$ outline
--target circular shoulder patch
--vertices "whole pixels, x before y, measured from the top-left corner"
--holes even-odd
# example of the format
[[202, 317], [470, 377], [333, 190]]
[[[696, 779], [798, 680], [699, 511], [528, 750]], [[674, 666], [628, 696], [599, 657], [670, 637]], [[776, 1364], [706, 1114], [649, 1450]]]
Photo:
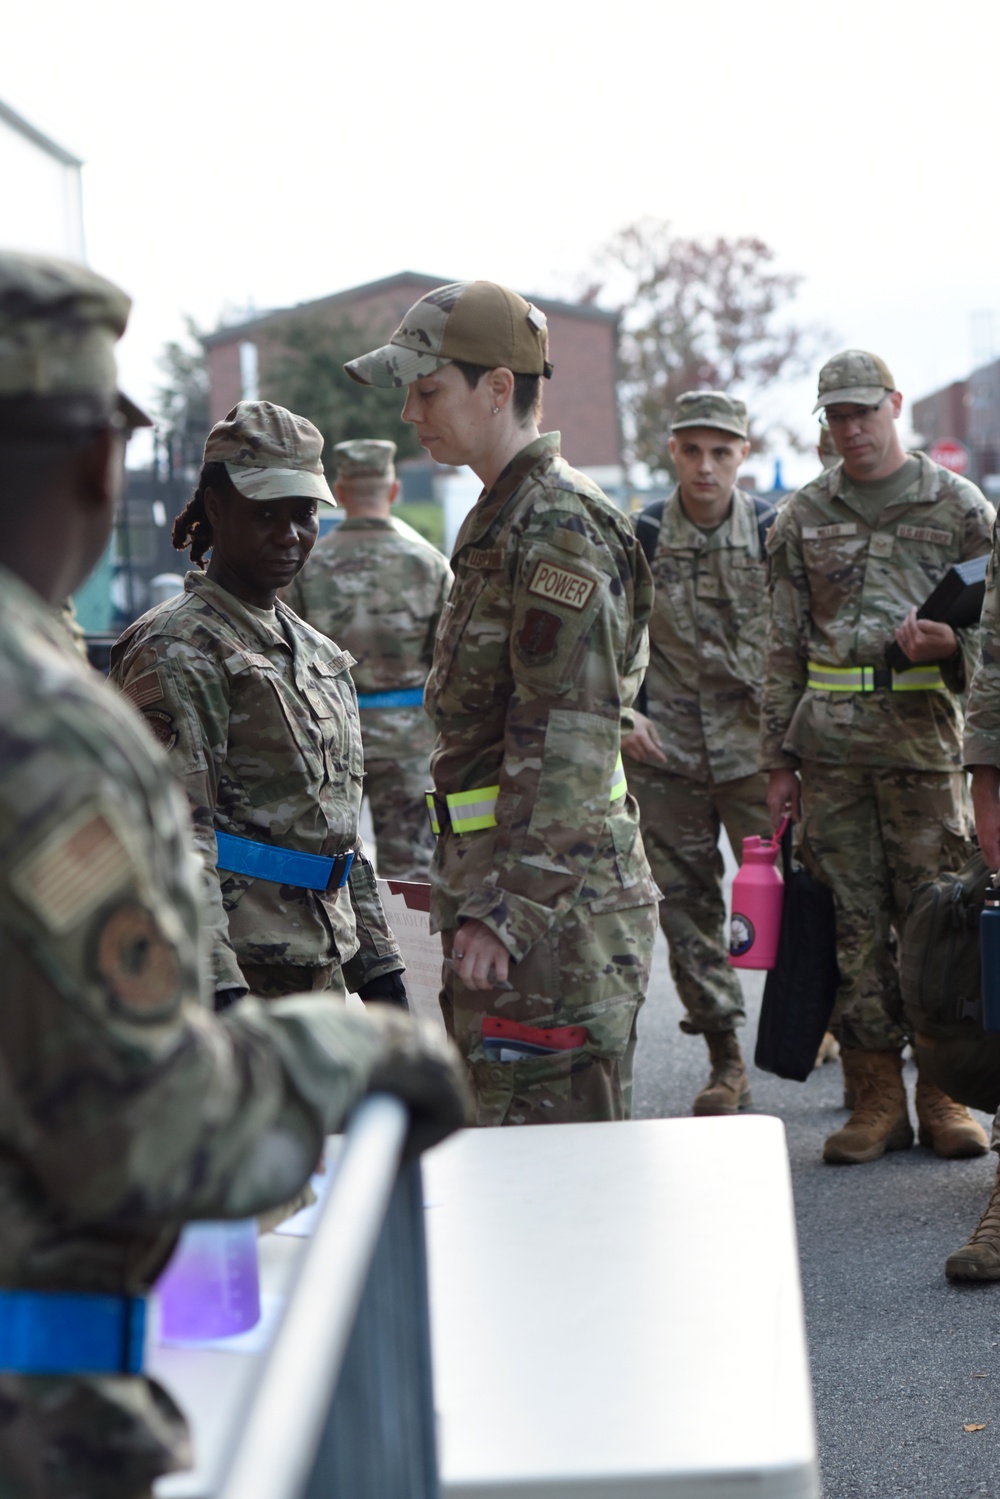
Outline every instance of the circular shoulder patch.
[[144, 710], [143, 717], [153, 737], [168, 751], [176, 745], [178, 738], [178, 733], [175, 727], [173, 716], [164, 710]]
[[164, 938], [153, 912], [136, 902], [126, 901], [102, 915], [96, 927], [92, 962], [95, 976], [105, 988], [112, 1006], [133, 1018], [159, 1020], [175, 1010], [181, 999], [181, 965], [176, 949]]

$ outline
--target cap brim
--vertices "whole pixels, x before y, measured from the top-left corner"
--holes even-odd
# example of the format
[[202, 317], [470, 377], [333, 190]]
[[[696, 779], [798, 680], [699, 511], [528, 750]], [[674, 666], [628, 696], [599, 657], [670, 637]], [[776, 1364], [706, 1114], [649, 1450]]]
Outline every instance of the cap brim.
[[117, 410], [121, 414], [130, 430], [154, 425], [152, 418], [126, 395], [119, 390], [117, 394]]
[[877, 406], [889, 392], [885, 387], [870, 386], [845, 388], [826, 393], [816, 403], [812, 409], [812, 415], [833, 404], [845, 403]]
[[698, 428], [722, 432], [739, 437], [743, 441], [749, 440], [748, 433], [734, 425], [728, 425], [723, 421], [698, 419], [672, 424], [670, 430], [671, 434], [682, 430]]
[[360, 384], [389, 388], [406, 386], [418, 379], [433, 373], [453, 361], [390, 343], [343, 366], [349, 376]]
[[312, 498], [335, 507], [336, 501], [324, 476], [306, 470], [265, 467], [246, 467], [226, 462], [226, 470], [235, 487], [244, 497], [254, 500], [265, 501], [289, 498]]

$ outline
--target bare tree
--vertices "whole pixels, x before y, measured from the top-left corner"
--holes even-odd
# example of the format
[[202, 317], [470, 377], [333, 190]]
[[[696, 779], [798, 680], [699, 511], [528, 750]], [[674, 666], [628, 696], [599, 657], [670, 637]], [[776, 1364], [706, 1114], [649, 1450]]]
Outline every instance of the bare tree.
[[670, 414], [678, 394], [696, 388], [723, 389], [746, 400], [752, 416], [751, 437], [757, 451], [768, 447], [778, 435], [791, 446], [804, 446], [791, 429], [760, 419], [764, 396], [776, 383], [800, 376], [831, 339], [825, 331], [801, 326], [787, 318], [785, 308], [794, 299], [802, 277], [774, 269], [775, 251], [757, 237], [705, 240], [675, 236], [669, 223], [646, 218], [620, 231], [599, 258], [620, 307], [623, 416], [632, 457], [656, 472], [673, 472], [667, 448]]

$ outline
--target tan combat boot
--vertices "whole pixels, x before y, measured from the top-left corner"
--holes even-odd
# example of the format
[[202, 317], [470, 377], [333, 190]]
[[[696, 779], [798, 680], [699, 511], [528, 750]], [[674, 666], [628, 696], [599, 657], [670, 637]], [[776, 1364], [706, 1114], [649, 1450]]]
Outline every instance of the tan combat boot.
[[946, 1259], [945, 1272], [948, 1279], [954, 1281], [1000, 1281], [1000, 1165], [988, 1205], [969, 1241]]
[[734, 1031], [704, 1034], [711, 1061], [711, 1075], [708, 1083], [696, 1096], [693, 1106], [693, 1115], [700, 1116], [731, 1115], [750, 1107], [752, 1102], [749, 1083], [739, 1043]]
[[939, 1158], [956, 1159], [980, 1156], [987, 1152], [989, 1146], [985, 1131], [972, 1117], [968, 1110], [950, 1098], [938, 1087], [918, 1074], [915, 1099], [919, 1130], [918, 1137], [920, 1145], [929, 1146]]
[[886, 1151], [910, 1148], [913, 1142], [913, 1133], [908, 1116], [906, 1096], [901, 1076], [902, 1060], [900, 1053], [842, 1048], [841, 1057], [845, 1078], [845, 1088], [850, 1088], [854, 1101], [853, 1113], [845, 1125], [828, 1138], [824, 1145], [823, 1158], [827, 1163], [844, 1164], [864, 1163], [880, 1158]]

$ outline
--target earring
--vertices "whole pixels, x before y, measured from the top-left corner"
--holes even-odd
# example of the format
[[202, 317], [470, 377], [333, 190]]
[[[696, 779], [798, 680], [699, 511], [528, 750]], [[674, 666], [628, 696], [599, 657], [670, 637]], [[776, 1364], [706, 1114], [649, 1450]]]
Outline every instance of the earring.
[[493, 405], [492, 410], [493, 414], [499, 414], [500, 407]]

